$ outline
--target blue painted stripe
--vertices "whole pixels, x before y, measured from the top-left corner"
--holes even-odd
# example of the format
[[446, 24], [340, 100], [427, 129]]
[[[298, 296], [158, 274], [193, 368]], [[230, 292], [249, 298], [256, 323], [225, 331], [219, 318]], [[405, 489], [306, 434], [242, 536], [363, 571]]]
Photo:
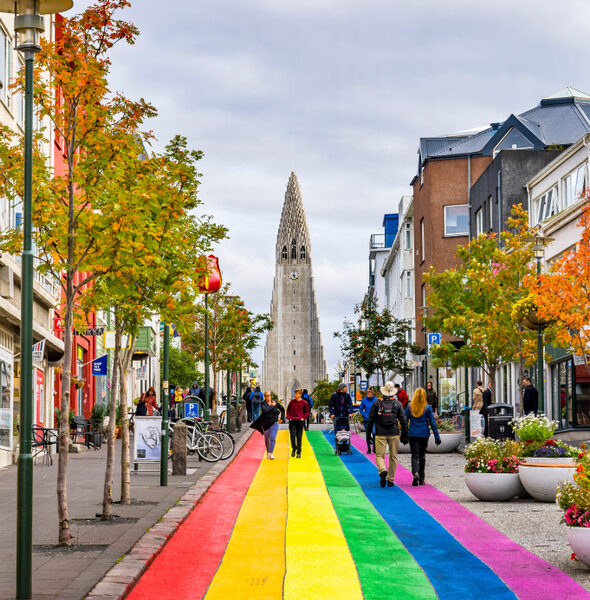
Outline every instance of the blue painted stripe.
[[[517, 597], [489, 567], [465, 548], [439, 523], [420, 507], [398, 486], [391, 488], [380, 488], [375, 466], [353, 447], [353, 455], [339, 455], [342, 461], [362, 488], [367, 497], [422, 568], [433, 586], [440, 600], [480, 600], [484, 598], [492, 598], [496, 600], [515, 600]], [[333, 435], [325, 435], [333, 447]]]

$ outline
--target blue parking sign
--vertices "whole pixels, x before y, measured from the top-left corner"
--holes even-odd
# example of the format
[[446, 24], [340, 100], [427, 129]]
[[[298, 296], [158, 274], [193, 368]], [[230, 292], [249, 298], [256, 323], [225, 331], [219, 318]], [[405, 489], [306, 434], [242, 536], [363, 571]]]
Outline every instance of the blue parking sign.
[[368, 381], [366, 380], [361, 380], [360, 383], [360, 390], [362, 391], [366, 391], [368, 388]]
[[427, 333], [427, 354], [430, 354], [430, 346], [433, 345], [437, 345], [441, 343], [441, 337], [442, 339], [441, 333]]
[[185, 403], [185, 409], [184, 416], [187, 417], [192, 417], [194, 418], [199, 417], [199, 403], [195, 402], [188, 402], [190, 403]]

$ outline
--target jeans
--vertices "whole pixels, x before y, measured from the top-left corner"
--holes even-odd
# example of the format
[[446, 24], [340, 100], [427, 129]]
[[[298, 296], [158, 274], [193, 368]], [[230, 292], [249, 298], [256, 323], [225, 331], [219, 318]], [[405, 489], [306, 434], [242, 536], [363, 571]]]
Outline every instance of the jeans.
[[256, 421], [260, 415], [261, 413], [261, 404], [259, 403], [254, 403], [253, 401], [252, 406], [252, 421]]
[[277, 432], [278, 432], [278, 422], [273, 424], [270, 428], [264, 431], [266, 451], [273, 454], [275, 448]]
[[304, 426], [304, 420], [289, 420], [289, 426], [291, 446], [292, 450], [293, 450], [300, 454], [302, 447], [302, 438]]
[[366, 438], [367, 448], [370, 449], [372, 445], [373, 447], [374, 448], [375, 448], [375, 444], [374, 425], [371, 431], [368, 430], [368, 421], [364, 421], [364, 425], [366, 433]]
[[387, 480], [393, 482], [397, 466], [397, 457], [400, 439], [400, 435], [394, 436], [379, 436], [375, 435], [376, 459], [376, 463], [380, 474], [386, 470], [384, 457], [387, 448], [389, 448], [389, 465], [387, 471]]
[[425, 456], [429, 438], [427, 437], [419, 437], [409, 436], [409, 442], [411, 453], [411, 463], [412, 467], [411, 469], [413, 474], [418, 474], [420, 482], [424, 482], [425, 478]]

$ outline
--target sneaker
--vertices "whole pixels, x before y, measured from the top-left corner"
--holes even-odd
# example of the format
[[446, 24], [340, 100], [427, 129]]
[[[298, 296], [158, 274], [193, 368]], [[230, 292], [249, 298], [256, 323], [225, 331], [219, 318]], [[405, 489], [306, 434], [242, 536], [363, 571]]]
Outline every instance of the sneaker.
[[386, 486], [386, 482], [387, 472], [385, 471], [383, 471], [379, 474], [380, 478], [380, 487], [384, 488]]
[[387, 481], [387, 487], [394, 487], [394, 482], [392, 481]]
[[424, 486], [425, 484], [425, 480], [420, 480], [419, 483], [419, 485]]
[[418, 486], [419, 481], [419, 477], [418, 473], [414, 473], [413, 477], [412, 486]]
[[367, 450], [366, 454], [371, 454], [371, 449], [370, 446]]
[[274, 460], [275, 458], [273, 454], [271, 453], [268, 454], [268, 459]]
[[297, 453], [297, 458], [301, 458], [301, 453]]
[[295, 457], [296, 453], [296, 450], [292, 450], [291, 455], [291, 457]]

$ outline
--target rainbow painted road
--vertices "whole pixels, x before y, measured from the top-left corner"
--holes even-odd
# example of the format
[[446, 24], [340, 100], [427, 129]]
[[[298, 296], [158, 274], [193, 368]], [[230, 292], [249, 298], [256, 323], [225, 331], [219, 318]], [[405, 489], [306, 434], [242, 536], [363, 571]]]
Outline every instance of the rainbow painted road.
[[128, 596], [133, 600], [280, 600], [312, 600], [342, 598], [349, 600], [437, 600], [510, 600], [590, 600], [590, 594], [560, 570], [522, 548], [443, 493], [428, 485], [411, 487], [411, 473], [399, 466], [394, 488], [380, 488], [374, 461], [360, 452], [365, 440], [353, 435], [354, 450], [352, 456], [334, 456], [333, 437], [317, 431], [305, 434], [302, 459], [290, 458], [287, 431], [279, 431], [275, 461], [265, 459], [262, 436], [254, 435], [163, 549]]

